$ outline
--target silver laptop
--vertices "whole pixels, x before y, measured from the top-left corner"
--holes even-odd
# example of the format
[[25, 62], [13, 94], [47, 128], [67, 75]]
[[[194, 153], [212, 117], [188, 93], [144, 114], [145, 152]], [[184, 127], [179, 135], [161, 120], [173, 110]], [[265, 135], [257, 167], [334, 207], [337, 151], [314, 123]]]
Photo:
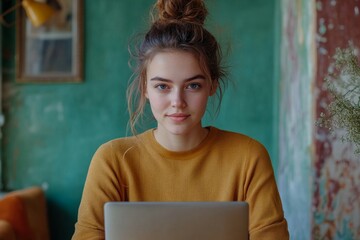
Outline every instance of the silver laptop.
[[105, 240], [248, 240], [248, 221], [249, 211], [247, 202], [109, 202], [104, 205], [105, 235]]

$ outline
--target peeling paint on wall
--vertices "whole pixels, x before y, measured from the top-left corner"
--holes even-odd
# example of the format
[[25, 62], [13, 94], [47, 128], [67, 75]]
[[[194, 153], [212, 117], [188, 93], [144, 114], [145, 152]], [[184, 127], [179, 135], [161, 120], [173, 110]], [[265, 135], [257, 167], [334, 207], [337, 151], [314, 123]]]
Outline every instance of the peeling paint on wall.
[[311, 105], [313, 101], [312, 94], [312, 82], [315, 76], [314, 71], [314, 64], [315, 60], [314, 51], [314, 12], [315, 7], [313, 1], [299, 0], [282, 0], [282, 10], [283, 14], [282, 19], [283, 24], [282, 29], [281, 60], [282, 58], [281, 69], [280, 125], [279, 172], [279, 189], [282, 199], [286, 218], [288, 222], [291, 239], [310, 239], [311, 227], [311, 160], [312, 146], [311, 135], [313, 126]]
[[[360, 157], [354, 155], [353, 144], [341, 142], [342, 131], [338, 130], [332, 135], [325, 129], [315, 127], [315, 121], [324, 110], [330, 98], [329, 94], [324, 85], [324, 78], [329, 71], [333, 71], [333, 67], [330, 63], [337, 47], [346, 48], [350, 39], [358, 49], [360, 45], [359, 11], [360, 7], [360, 1], [339, 1], [319, 0], [315, 2], [303, 0], [282, 0], [283, 17], [281, 95], [280, 126], [280, 133], [279, 186], [283, 201], [285, 214], [289, 223], [291, 239], [344, 239], [349, 240], [360, 239]], [[306, 40], [303, 44], [298, 40], [299, 33], [303, 34]], [[300, 31], [298, 22], [302, 22]]]
[[[341, 142], [342, 131], [338, 130], [333, 134], [329, 134], [326, 129], [318, 128], [314, 134], [315, 152], [314, 165], [313, 216], [312, 239], [360, 239], [360, 157], [353, 154], [354, 149], [352, 144]], [[323, 7], [317, 9], [317, 35], [322, 37], [317, 37], [317, 50], [318, 56], [316, 64], [318, 67], [315, 85], [315, 113], [317, 118], [323, 111], [330, 98], [329, 94], [324, 87], [324, 78], [328, 72], [332, 70], [331, 61], [337, 47], [344, 48], [348, 46], [348, 41], [352, 40], [356, 47], [360, 47], [359, 9], [360, 5], [360, 1], [336, 1], [318, 0], [317, 3]], [[322, 30], [322, 25], [327, 26], [326, 32]]]

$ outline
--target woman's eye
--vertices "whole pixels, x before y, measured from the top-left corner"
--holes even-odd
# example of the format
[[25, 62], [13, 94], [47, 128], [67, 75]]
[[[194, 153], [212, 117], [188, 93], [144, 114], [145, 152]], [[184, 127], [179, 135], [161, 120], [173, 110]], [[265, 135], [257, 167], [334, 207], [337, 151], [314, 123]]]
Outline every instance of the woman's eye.
[[168, 86], [164, 84], [158, 84], [160, 85], [156, 85], [155, 88], [160, 90], [164, 90], [168, 89]]
[[190, 89], [196, 90], [201, 88], [201, 85], [197, 83], [192, 83], [188, 85], [187, 88]]

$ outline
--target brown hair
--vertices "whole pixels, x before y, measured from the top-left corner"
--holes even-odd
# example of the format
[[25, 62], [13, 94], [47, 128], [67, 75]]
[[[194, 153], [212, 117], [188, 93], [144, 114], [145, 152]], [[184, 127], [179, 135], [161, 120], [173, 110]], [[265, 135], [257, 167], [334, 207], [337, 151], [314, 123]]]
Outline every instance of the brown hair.
[[221, 48], [214, 36], [208, 31], [203, 26], [208, 13], [203, 0], [158, 0], [154, 7], [152, 15], [152, 25], [132, 54], [136, 61], [136, 66], [132, 80], [127, 90], [128, 108], [130, 116], [129, 124], [131, 130], [134, 135], [136, 134], [135, 126], [139, 119], [142, 115], [147, 101], [145, 96], [146, 86], [146, 69], [153, 56], [162, 51], [177, 50], [186, 51], [191, 53], [198, 58], [200, 66], [213, 87], [217, 87], [217, 93], [219, 100], [218, 110], [221, 102], [222, 94], [222, 89], [221, 84], [225, 75], [225, 71], [221, 64]]

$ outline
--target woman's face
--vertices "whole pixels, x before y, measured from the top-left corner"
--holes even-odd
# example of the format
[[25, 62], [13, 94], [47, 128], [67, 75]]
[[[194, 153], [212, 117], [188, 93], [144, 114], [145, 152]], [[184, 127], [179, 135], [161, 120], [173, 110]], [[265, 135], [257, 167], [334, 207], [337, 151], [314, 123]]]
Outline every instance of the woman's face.
[[157, 129], [158, 132], [164, 134], [187, 135], [193, 131], [201, 129], [201, 120], [205, 112], [208, 98], [215, 91], [211, 91], [210, 80], [206, 79], [205, 75], [201, 69], [197, 59], [192, 53], [181, 51], [164, 51], [156, 54], [147, 66], [146, 95], [150, 103], [152, 112], [158, 124]]

